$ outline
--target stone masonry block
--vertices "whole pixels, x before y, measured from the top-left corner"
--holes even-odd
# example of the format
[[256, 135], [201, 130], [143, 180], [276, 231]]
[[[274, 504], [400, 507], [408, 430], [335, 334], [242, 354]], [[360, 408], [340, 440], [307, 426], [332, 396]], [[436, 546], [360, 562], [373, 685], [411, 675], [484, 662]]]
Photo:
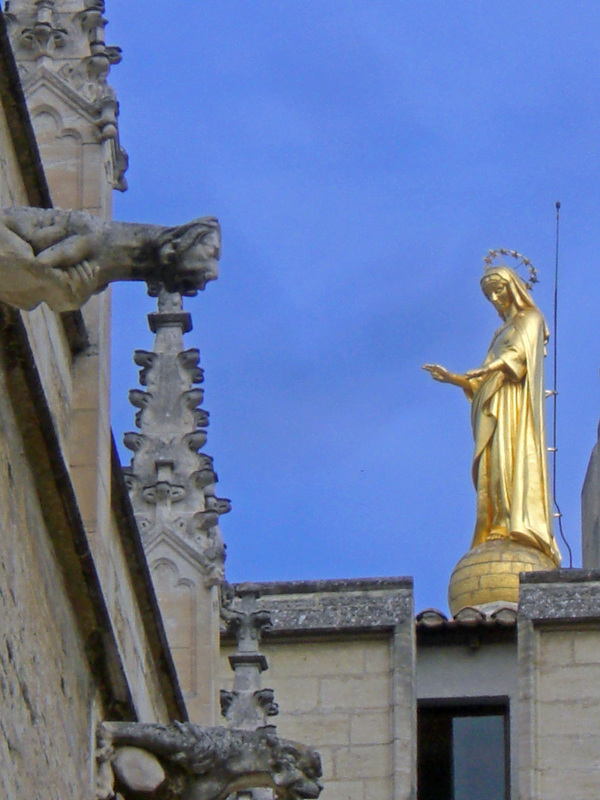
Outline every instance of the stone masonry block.
[[387, 744], [391, 742], [391, 726], [390, 713], [384, 710], [377, 712], [364, 712], [352, 715], [350, 723], [350, 737], [351, 743], [360, 745], [367, 744]]
[[600, 627], [598, 630], [582, 631], [577, 631], [572, 634], [572, 639], [575, 663], [583, 664], [596, 665], [600, 664]]
[[277, 697], [285, 698], [285, 706], [300, 712], [305, 711], [311, 711], [318, 708], [319, 704], [319, 681], [315, 678], [303, 678], [295, 677], [280, 679], [272, 682], [272, 686], [275, 690]]
[[574, 620], [599, 622], [600, 616], [600, 583], [596, 573], [590, 574], [580, 570], [557, 570], [552, 573], [532, 573], [521, 580], [519, 599], [519, 610], [521, 614], [535, 621], [563, 620], [573, 625]]
[[298, 714], [294, 715], [282, 713], [278, 728], [280, 735], [293, 740], [310, 742], [315, 745], [322, 742], [328, 745], [350, 745], [350, 714]]
[[354, 708], [358, 709], [387, 708], [390, 702], [391, 689], [389, 676], [381, 675], [373, 675], [360, 678], [342, 677], [335, 679], [321, 679], [320, 692], [320, 700], [323, 707], [328, 708]]
[[261, 592], [262, 604], [271, 611], [274, 632], [309, 630], [315, 631], [372, 630], [388, 629], [412, 615], [412, 580], [408, 578], [377, 578], [379, 579], [309, 581], [257, 584]]
[[192, 654], [188, 648], [177, 647], [173, 647], [172, 652], [173, 658], [176, 664], [177, 672], [183, 693], [186, 695], [193, 692], [195, 682], [194, 680]]
[[263, 650], [269, 662], [270, 669], [273, 676], [316, 676], [361, 675], [364, 671], [363, 643], [359, 641], [353, 642], [321, 642], [303, 643], [302, 647], [291, 645], [264, 646]]
[[75, 488], [82, 517], [85, 523], [94, 526], [96, 518], [98, 503], [98, 489], [96, 477], [96, 469], [92, 466], [79, 466], [71, 468], [71, 477]]
[[70, 456], [70, 463], [71, 467], [78, 466], [92, 466], [95, 470], [98, 459], [98, 419], [95, 411], [86, 409], [73, 409], [71, 421], [72, 426], [71, 430], [75, 435], [76, 441]]
[[381, 800], [384, 798], [393, 798], [393, 789], [391, 779], [383, 777], [384, 778], [378, 778], [368, 779], [364, 781], [365, 796], [363, 800]]
[[383, 745], [366, 745], [364, 746], [341, 749], [334, 754], [336, 774], [337, 777], [346, 780], [350, 780], [385, 777], [391, 774], [391, 747]]
[[546, 800], [592, 800], [596, 800], [598, 796], [598, 787], [600, 783], [600, 774], [596, 771], [584, 772], [578, 769], [561, 768], [548, 770], [542, 769], [539, 776], [539, 792], [537, 796]]
[[559, 734], [555, 735], [544, 735], [539, 745], [539, 768], [557, 773], [565, 769], [574, 770], [578, 768], [583, 773], [592, 773], [596, 775], [600, 785], [600, 725], [599, 723], [597, 735], [592, 736], [582, 733], [570, 735]]
[[600, 733], [600, 698], [590, 700], [584, 700], [574, 705], [571, 701], [538, 702], [538, 712], [539, 730], [544, 731], [558, 731], [565, 736], [582, 734], [599, 737]]
[[369, 642], [362, 642], [362, 649], [364, 650], [365, 666], [366, 673], [389, 673], [391, 666], [391, 653], [390, 638], [380, 640], [376, 640]]
[[583, 665], [581, 666], [574, 666], [554, 671], [551, 675], [541, 672], [539, 680], [538, 698], [545, 701], [558, 700], [586, 701], [592, 698], [600, 698], [600, 665]]
[[318, 749], [321, 759], [323, 774], [323, 780], [327, 782], [335, 778], [334, 748], [326, 746], [320, 746]]
[[571, 664], [575, 661], [574, 652], [574, 645], [575, 631], [544, 631], [539, 634], [539, 660], [541, 664], [548, 665], [558, 665], [562, 666]]
[[365, 795], [365, 789], [364, 782], [359, 780], [353, 781], [337, 781], [328, 781], [326, 787], [323, 793], [324, 800], [353, 800], [366, 800]]

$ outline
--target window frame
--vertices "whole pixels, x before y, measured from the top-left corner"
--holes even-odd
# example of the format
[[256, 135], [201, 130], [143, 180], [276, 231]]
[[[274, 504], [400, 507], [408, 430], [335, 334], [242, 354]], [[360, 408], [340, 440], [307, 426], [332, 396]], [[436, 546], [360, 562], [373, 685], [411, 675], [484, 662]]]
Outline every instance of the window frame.
[[[435, 698], [419, 699], [417, 703], [417, 800], [422, 800], [420, 775], [421, 769], [419, 754], [421, 750], [421, 721], [424, 715], [434, 717], [438, 715], [440, 719], [446, 718], [450, 720], [457, 718], [485, 716], [498, 716], [503, 718], [504, 726], [504, 800], [511, 800], [511, 750], [510, 746], [511, 716], [509, 696], [501, 696]], [[453, 775], [453, 752], [450, 747], [448, 754], [449, 774]], [[453, 784], [450, 776], [450, 783], [448, 800], [453, 800]], [[438, 795], [439, 800], [447, 799]]]

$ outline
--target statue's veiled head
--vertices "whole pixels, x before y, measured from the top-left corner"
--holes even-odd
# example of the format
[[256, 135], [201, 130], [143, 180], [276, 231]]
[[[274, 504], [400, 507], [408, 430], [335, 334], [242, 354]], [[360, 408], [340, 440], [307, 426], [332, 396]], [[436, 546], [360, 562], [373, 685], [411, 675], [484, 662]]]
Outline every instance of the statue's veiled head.
[[[504, 265], [487, 267], [480, 281], [485, 296], [493, 303], [502, 319], [506, 319], [505, 313], [492, 298], [493, 292], [498, 296], [503, 293], [506, 298], [511, 300], [518, 311], [524, 311], [528, 309], [535, 309], [540, 313], [523, 278], [514, 270]], [[550, 335], [548, 327], [544, 321], [544, 338], [547, 343]]]
[[513, 270], [507, 266], [501, 265], [486, 269], [480, 283], [483, 291], [487, 298], [492, 301], [502, 317], [502, 310], [492, 299], [493, 293], [502, 298], [502, 304], [506, 300], [511, 300], [519, 310], [536, 307], [523, 279]]

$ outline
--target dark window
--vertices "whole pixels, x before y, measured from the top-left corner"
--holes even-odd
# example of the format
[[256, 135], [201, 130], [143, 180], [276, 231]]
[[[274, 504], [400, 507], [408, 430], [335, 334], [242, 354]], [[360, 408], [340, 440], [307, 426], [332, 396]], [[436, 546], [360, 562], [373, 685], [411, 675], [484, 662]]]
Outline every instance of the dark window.
[[418, 800], [509, 800], [509, 747], [508, 704], [478, 704], [419, 705], [418, 714]]

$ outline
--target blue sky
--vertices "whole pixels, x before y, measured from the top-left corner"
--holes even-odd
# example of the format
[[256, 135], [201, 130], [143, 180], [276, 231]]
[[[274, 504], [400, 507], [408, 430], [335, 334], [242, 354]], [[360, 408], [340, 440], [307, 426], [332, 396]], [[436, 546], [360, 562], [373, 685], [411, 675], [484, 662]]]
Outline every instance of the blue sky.
[[[600, 113], [598, 101], [600, 5], [589, 2], [490, 3], [386, 0], [216, 0], [131, 3], [108, 2], [107, 43], [121, 45], [125, 58], [110, 74], [121, 104], [121, 139], [131, 158], [128, 192], [114, 199], [117, 219], [175, 224], [209, 213], [219, 217], [224, 231], [220, 279], [186, 304], [195, 321], [187, 346], [199, 346], [205, 371], [205, 406], [212, 414], [206, 451], [215, 457], [221, 495], [232, 499], [233, 509], [220, 525], [229, 548], [228, 576], [231, 581], [414, 574], [417, 607], [446, 607], [446, 587], [453, 565], [469, 546], [474, 520], [474, 494], [470, 478], [471, 440], [468, 404], [459, 390], [433, 383], [420, 366], [430, 360], [460, 371], [480, 365], [499, 318], [478, 289], [483, 257], [490, 247], [512, 247], [529, 256], [541, 273], [534, 297], [551, 322], [554, 262], [555, 200], [562, 202], [559, 319], [558, 497], [576, 565], [580, 564], [579, 494], [600, 414], [600, 269]], [[114, 293], [113, 425], [118, 442], [134, 423], [126, 392], [138, 384], [131, 351], [153, 345], [144, 315], [155, 307], [141, 285], [119, 286]]]

